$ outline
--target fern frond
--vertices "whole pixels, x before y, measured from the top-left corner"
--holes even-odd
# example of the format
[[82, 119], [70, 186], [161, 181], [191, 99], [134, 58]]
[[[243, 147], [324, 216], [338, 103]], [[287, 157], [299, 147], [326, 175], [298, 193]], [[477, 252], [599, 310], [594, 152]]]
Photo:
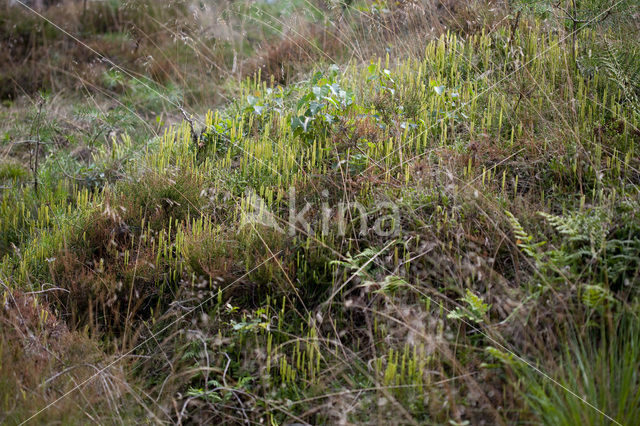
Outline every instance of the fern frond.
[[605, 40], [606, 54], [603, 58], [602, 63], [603, 67], [611, 81], [615, 83], [621, 89], [625, 99], [636, 113], [640, 113], [640, 52], [633, 50], [617, 48], [610, 42]]
[[543, 241], [536, 243], [533, 242], [533, 237], [526, 232], [518, 220], [511, 212], [505, 211], [515, 237], [516, 237], [516, 244], [524, 253], [533, 258], [538, 262], [541, 258], [538, 248], [547, 243]]

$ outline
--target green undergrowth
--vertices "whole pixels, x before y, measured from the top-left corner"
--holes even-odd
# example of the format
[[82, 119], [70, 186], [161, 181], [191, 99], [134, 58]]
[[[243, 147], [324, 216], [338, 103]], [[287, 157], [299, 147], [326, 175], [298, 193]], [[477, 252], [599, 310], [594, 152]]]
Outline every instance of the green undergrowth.
[[[379, 423], [503, 423], [541, 421], [551, 424], [609, 423], [594, 407], [622, 424], [632, 424], [640, 407], [637, 324], [640, 271], [639, 114], [633, 98], [638, 86], [620, 84], [614, 65], [586, 69], [557, 34], [536, 20], [464, 36], [448, 33], [426, 44], [420, 58], [381, 57], [358, 65], [317, 67], [298, 83], [284, 86], [260, 74], [243, 80], [232, 103], [195, 121], [166, 127], [146, 139], [119, 134], [93, 150], [86, 166], [77, 165], [72, 178], [54, 154], [43, 157], [36, 190], [31, 171], [12, 162], [0, 162], [0, 236], [0, 277], [7, 293], [35, 291], [73, 331], [101, 342], [103, 351], [123, 357], [116, 365], [145, 392], [108, 388], [114, 406], [140, 406], [121, 417], [141, 418], [151, 412], [160, 422]], [[600, 35], [587, 29], [580, 33], [580, 44], [596, 47]], [[7, 394], [24, 411], [34, 413], [39, 407]], [[100, 410], [92, 420], [110, 418]]]

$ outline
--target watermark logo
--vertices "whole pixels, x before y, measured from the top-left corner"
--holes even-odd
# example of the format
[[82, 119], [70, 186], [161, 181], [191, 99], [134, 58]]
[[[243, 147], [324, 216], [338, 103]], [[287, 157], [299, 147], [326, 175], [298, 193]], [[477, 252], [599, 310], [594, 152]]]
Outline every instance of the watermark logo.
[[400, 210], [397, 204], [387, 201], [377, 202], [373, 207], [368, 209], [361, 202], [341, 202], [331, 206], [328, 200], [329, 196], [328, 191], [323, 191], [322, 195], [325, 199], [316, 204], [298, 198], [294, 186], [288, 190], [288, 214], [279, 216], [272, 212], [263, 198], [251, 189], [247, 189], [241, 207], [241, 229], [248, 225], [267, 227], [275, 230], [280, 233], [293, 236], [299, 233], [310, 235], [317, 234], [326, 235], [330, 233], [345, 236], [349, 228], [348, 224], [357, 224], [355, 231], [362, 235], [372, 232], [376, 235], [383, 237], [395, 236], [401, 231]]

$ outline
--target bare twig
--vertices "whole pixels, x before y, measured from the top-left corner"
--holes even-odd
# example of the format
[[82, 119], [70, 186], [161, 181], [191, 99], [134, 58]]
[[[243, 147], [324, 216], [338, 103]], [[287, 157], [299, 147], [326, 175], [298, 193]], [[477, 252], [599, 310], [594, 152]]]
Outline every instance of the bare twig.
[[189, 124], [191, 135], [193, 142], [197, 144], [199, 139], [194, 126], [194, 120], [189, 116], [181, 105], [178, 106], [178, 107], [183, 116], [184, 120]]
[[518, 10], [518, 11], [512, 23], [510, 31], [511, 32], [508, 44], [509, 48], [512, 45], [514, 38], [516, 30], [518, 27], [520, 19], [521, 14], [521, 10]]

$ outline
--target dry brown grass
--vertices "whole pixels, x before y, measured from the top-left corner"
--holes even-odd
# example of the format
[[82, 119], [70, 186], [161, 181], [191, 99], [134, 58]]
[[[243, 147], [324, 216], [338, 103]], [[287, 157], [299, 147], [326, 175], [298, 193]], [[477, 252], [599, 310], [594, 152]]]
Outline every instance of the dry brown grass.
[[[105, 356], [94, 343], [80, 333], [69, 331], [64, 320], [57, 317], [55, 311], [38, 295], [5, 288], [0, 292], [1, 305], [0, 310], [0, 393], [4, 396], [0, 401], [0, 423], [15, 424], [26, 419], [40, 409], [54, 402], [62, 395], [97, 372], [99, 378], [78, 389], [78, 396], [57, 402], [50, 407], [45, 418], [47, 422], [76, 423], [90, 420], [95, 421], [109, 417], [113, 410], [122, 409], [120, 399], [126, 392], [127, 386], [123, 379], [124, 375], [116, 367], [98, 371]], [[49, 288], [51, 294], [58, 290]]]
[[[0, 99], [14, 98], [43, 89], [58, 91], [68, 87], [76, 89], [82, 87], [81, 80], [99, 84], [102, 73], [110, 67], [109, 61], [103, 61], [103, 56], [117, 64], [141, 73], [145, 72], [144, 58], [160, 56], [160, 47], [173, 42], [173, 35], [162, 29], [157, 22], [171, 22], [176, 26], [185, 25], [185, 9], [181, 2], [168, 7], [148, 1], [128, 4], [114, 8], [109, 2], [88, 2], [85, 10], [81, 1], [65, 1], [35, 12], [16, 4], [12, 6], [8, 0], [1, 0], [0, 6], [0, 61], [4, 64], [0, 75]], [[175, 72], [160, 67], [150, 74], [153, 78], [166, 79], [168, 74], [175, 78]], [[151, 38], [155, 44], [150, 43]]]
[[262, 53], [248, 61], [242, 66], [244, 77], [252, 76], [260, 70], [261, 77], [266, 81], [273, 80], [280, 84], [286, 84], [293, 81], [302, 72], [307, 71], [321, 62], [332, 62], [334, 58], [339, 58], [343, 56], [346, 50], [345, 45], [341, 43], [340, 35], [333, 29], [322, 25], [315, 24], [304, 28], [295, 29], [280, 39], [270, 43], [262, 49]]

